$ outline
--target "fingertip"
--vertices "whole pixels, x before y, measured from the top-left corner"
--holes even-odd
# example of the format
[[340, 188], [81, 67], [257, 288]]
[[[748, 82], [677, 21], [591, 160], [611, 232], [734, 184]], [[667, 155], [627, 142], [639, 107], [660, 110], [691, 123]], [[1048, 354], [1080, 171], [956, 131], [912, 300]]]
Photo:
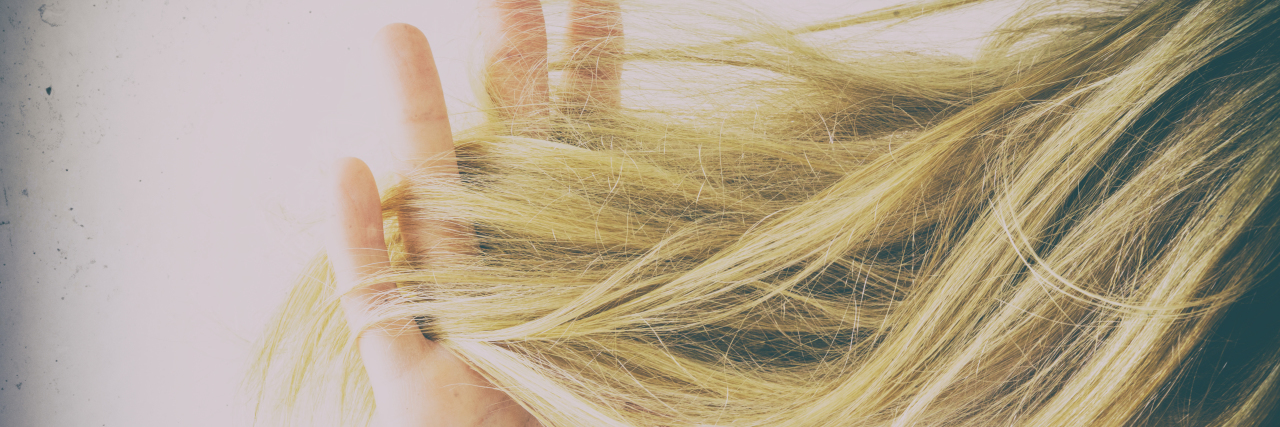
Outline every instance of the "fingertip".
[[383, 26], [377, 33], [375, 39], [384, 45], [397, 45], [409, 42], [419, 41], [426, 42], [426, 37], [423, 32], [416, 27], [406, 23], [394, 23]]
[[[375, 36], [375, 42], [384, 57], [390, 60], [390, 64], [403, 84], [426, 78], [427, 80], [436, 79], [434, 60], [431, 48], [427, 38], [424, 33], [414, 26], [406, 23], [394, 23], [382, 27]], [[414, 88], [419, 91], [423, 88]]]
[[337, 205], [334, 212], [345, 223], [349, 223], [354, 220], [366, 220], [369, 214], [364, 212], [375, 206], [380, 210], [380, 199], [378, 193], [377, 184], [371, 170], [365, 162], [358, 158], [352, 157], [347, 157], [336, 160], [335, 171], [334, 189]]
[[331, 250], [342, 252], [358, 248], [384, 248], [381, 215], [381, 202], [376, 182], [370, 169], [363, 161], [357, 158], [350, 157], [339, 159], [336, 163], [332, 232], [333, 237]]
[[360, 175], [363, 171], [371, 174], [370, 169], [364, 161], [355, 157], [344, 157], [335, 161], [335, 170], [338, 171], [338, 175], [343, 177]]
[[425, 35], [414, 26], [402, 23], [386, 25], [375, 35], [382, 54], [381, 68], [388, 83], [384, 88], [389, 89], [387, 100], [390, 104], [397, 106], [392, 114], [397, 117], [401, 132], [393, 149], [399, 160], [395, 169], [403, 173], [411, 169], [421, 159], [452, 150], [453, 146], [447, 106], [432, 51]]
[[351, 190], [355, 190], [366, 187], [371, 183], [376, 189], [376, 183], [373, 178], [371, 170], [365, 162], [358, 158], [352, 157], [344, 157], [335, 161], [336, 181], [343, 193], [349, 194]]

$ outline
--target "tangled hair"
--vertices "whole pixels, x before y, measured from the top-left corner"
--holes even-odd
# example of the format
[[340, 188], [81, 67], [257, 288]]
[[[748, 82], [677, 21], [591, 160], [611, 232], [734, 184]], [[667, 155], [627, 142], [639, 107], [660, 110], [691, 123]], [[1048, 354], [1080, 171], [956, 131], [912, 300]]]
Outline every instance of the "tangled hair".
[[[1276, 278], [1280, 189], [1280, 1], [1032, 2], [991, 33], [976, 58], [925, 52], [882, 52], [857, 44], [863, 32], [952, 12], [975, 1], [946, 0], [898, 7], [791, 30], [733, 21], [734, 37], [694, 37], [678, 45], [628, 36], [626, 75], [623, 109], [593, 108], [567, 87], [552, 87], [553, 115], [539, 123], [491, 109], [492, 121], [456, 136], [461, 187], [422, 172], [385, 193], [383, 207], [394, 267], [375, 280], [401, 283], [396, 302], [383, 308], [384, 318], [421, 317], [425, 333], [457, 354], [549, 426], [1261, 425], [1280, 422], [1275, 410], [1280, 391], [1280, 290]], [[285, 408], [296, 421], [332, 405], [351, 423], [367, 418], [373, 401], [334, 294], [332, 273], [322, 255], [303, 276], [266, 335], [256, 370], [264, 408]], [[397, 214], [467, 221], [479, 236], [479, 255], [423, 265], [406, 262], [395, 227]], [[624, 2], [628, 26], [655, 11]], [[570, 54], [551, 70], [575, 67]]]

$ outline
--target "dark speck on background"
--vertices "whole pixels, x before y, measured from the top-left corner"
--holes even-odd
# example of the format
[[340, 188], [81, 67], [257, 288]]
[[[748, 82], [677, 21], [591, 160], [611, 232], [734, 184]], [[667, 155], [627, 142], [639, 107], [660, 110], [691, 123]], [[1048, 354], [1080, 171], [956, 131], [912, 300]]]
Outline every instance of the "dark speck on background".
[[62, 24], [66, 15], [65, 10], [61, 5], [53, 4], [43, 4], [38, 9], [39, 15], [41, 20], [52, 27], [56, 27]]
[[51, 86], [46, 88], [46, 93], [47, 95], [51, 95], [51, 90], [52, 90]]

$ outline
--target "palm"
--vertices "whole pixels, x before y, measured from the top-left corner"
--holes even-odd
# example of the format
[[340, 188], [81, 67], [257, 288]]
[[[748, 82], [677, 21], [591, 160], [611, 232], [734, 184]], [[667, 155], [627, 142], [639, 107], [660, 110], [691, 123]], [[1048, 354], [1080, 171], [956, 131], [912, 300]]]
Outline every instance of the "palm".
[[[380, 423], [392, 426], [539, 426], [537, 419], [446, 348], [418, 333], [410, 318], [396, 324], [358, 330], [361, 357], [373, 387]], [[536, 125], [549, 117], [546, 30], [540, 3], [536, 0], [489, 0], [485, 6], [492, 28], [486, 41], [490, 98], [501, 113], [533, 123], [521, 132], [537, 137], [546, 129]], [[342, 304], [349, 323], [356, 329], [365, 324], [382, 294], [395, 288], [393, 282], [351, 290], [354, 285], [389, 263], [382, 228], [380, 201], [372, 173], [359, 158], [342, 159], [337, 176], [332, 236], [329, 252], [343, 297]], [[405, 148], [400, 152], [412, 154], [397, 167], [401, 173], [423, 168], [457, 177], [457, 166], [453, 155], [453, 140], [438, 74], [425, 35], [407, 24], [392, 24], [380, 30], [378, 40], [386, 53], [399, 89]], [[613, 0], [574, 0], [569, 31], [571, 55], [613, 56], [621, 52], [618, 7]], [[427, 219], [412, 220], [402, 216], [400, 225], [407, 251], [421, 262], [468, 254], [475, 243], [469, 226]], [[564, 83], [572, 86], [584, 108], [616, 108], [619, 98], [618, 71], [611, 61], [595, 61], [575, 56], [573, 63], [598, 64], [566, 70]]]

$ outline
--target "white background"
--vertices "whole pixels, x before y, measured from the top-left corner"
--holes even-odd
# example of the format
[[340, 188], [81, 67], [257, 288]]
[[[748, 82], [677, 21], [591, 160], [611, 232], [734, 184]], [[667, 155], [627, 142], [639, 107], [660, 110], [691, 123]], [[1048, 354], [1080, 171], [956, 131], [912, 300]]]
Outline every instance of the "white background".
[[[252, 345], [303, 263], [318, 249], [319, 192], [328, 162], [339, 155], [359, 155], [377, 168], [389, 163], [369, 88], [367, 49], [372, 36], [384, 23], [407, 22], [422, 28], [434, 47], [456, 129], [476, 120], [470, 83], [479, 59], [475, 4], [466, 1], [136, 0], [0, 0], [0, 319], [0, 426], [223, 426], [252, 424], [252, 413], [241, 388]], [[779, 22], [811, 22], [817, 17], [879, 7], [892, 1], [756, 1], [764, 16]], [[911, 36], [928, 43], [956, 39], [997, 18], [989, 11]]]

